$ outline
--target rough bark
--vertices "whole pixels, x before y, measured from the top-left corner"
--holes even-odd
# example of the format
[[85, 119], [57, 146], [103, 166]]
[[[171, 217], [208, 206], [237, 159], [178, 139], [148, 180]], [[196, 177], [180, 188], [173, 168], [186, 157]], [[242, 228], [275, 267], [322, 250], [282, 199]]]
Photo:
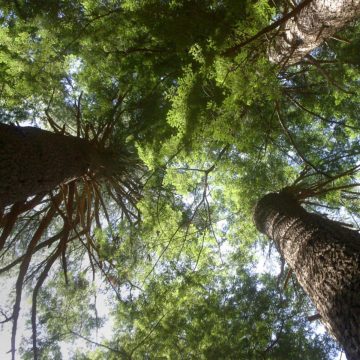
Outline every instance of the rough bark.
[[271, 62], [282, 64], [293, 64], [298, 62], [312, 50], [318, 47], [323, 41], [331, 36], [351, 21], [357, 18], [360, 14], [360, 0], [314, 0], [304, 7], [293, 17], [286, 21], [280, 31], [280, 35], [275, 37], [274, 43], [269, 50], [269, 58]]
[[90, 170], [95, 172], [101, 165], [101, 159], [99, 154], [89, 142], [75, 137], [52, 133], [38, 128], [7, 125], [0, 123], [0, 209], [16, 202], [25, 200], [30, 196], [51, 190], [60, 184], [85, 174]]
[[360, 234], [324, 217], [306, 212], [289, 193], [282, 192], [278, 194], [268, 194], [259, 201], [255, 209], [254, 220], [258, 230], [273, 239], [303, 288], [313, 301], [326, 328], [339, 342], [343, 347], [349, 360], [360, 360]]

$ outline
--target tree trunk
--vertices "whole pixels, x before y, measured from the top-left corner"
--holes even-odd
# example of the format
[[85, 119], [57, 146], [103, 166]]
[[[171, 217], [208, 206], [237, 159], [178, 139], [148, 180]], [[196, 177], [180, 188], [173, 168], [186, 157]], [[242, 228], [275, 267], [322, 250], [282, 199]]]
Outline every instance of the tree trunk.
[[258, 230], [265, 234], [275, 241], [280, 251], [305, 291], [310, 297], [316, 306], [324, 324], [330, 333], [338, 340], [345, 350], [348, 360], [360, 360], [360, 234], [322, 216], [308, 213], [302, 208], [291, 194], [284, 192], [277, 194], [273, 193], [265, 196], [259, 201], [255, 209], [254, 220]]
[[313, 0], [306, 6], [301, 9], [298, 14], [285, 22], [282, 28], [280, 28], [281, 34], [275, 37], [274, 44], [269, 50], [269, 60], [275, 63], [291, 65], [298, 62], [312, 50], [316, 48], [327, 38], [328, 38], [352, 20], [356, 19], [360, 14], [360, 0]]
[[96, 171], [101, 165], [100, 155], [88, 141], [75, 137], [58, 134], [32, 127], [19, 127], [0, 123], [0, 209], [16, 202], [25, 200], [30, 196], [51, 190], [60, 184], [83, 175], [89, 171]]

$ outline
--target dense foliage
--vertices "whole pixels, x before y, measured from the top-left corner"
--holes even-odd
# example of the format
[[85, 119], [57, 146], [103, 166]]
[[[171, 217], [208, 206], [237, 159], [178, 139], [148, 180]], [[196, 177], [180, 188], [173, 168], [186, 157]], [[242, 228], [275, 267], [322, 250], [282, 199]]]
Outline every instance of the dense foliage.
[[[334, 39], [329, 39], [300, 63], [288, 67], [270, 63], [267, 50], [277, 33], [276, 29], [257, 37], [253, 36], [288, 11], [288, 1], [142, 0], [107, 1], [91, 0], [55, 1], [26, 1], [2, 2], [0, 14], [0, 38], [1, 122], [27, 124], [86, 138], [112, 151], [112, 160], [125, 148], [140, 159], [127, 164], [126, 176], [136, 180], [140, 194], [135, 217], [133, 198], [117, 201], [107, 187], [117, 186], [113, 182], [92, 184], [91, 179], [79, 184], [76, 204], [80, 223], [70, 230], [66, 261], [54, 257], [48, 279], [38, 291], [38, 347], [40, 358], [61, 358], [61, 344], [80, 338], [89, 348], [73, 348], [73, 358], [113, 359], [333, 359], [336, 347], [327, 335], [318, 335], [316, 327], [307, 318], [314, 310], [295, 281], [288, 281], [282, 259], [273, 259], [280, 271], [255, 272], [259, 250], [277, 251], [257, 234], [252, 223], [252, 209], [257, 199], [267, 192], [287, 187], [297, 188], [308, 208], [356, 225], [360, 204], [357, 190], [360, 145], [359, 138], [359, 23], [353, 22]], [[20, 215], [1, 254], [1, 274], [15, 277], [28, 245], [30, 232], [35, 230], [47, 208], [40, 206]], [[24, 282], [32, 289], [56, 248], [57, 239], [37, 249]], [[65, 222], [61, 210], [64, 203], [41, 238], [44, 243], [56, 234]], [[95, 297], [107, 298], [108, 312], [103, 320], [97, 314]], [[113, 320], [113, 338], [101, 339], [102, 325], [110, 316]], [[23, 343], [22, 357], [32, 358], [32, 344]], [[6, 321], [11, 319], [11, 304], [2, 310]], [[84, 203], [92, 190], [93, 201], [86, 212]], [[81, 218], [86, 216], [88, 220], [85, 233]]]

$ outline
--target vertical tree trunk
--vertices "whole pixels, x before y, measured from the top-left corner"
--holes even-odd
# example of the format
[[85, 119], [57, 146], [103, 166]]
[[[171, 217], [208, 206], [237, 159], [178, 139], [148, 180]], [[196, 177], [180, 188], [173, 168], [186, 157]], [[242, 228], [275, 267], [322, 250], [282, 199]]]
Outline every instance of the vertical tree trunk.
[[269, 50], [269, 60], [275, 63], [282, 63], [293, 64], [298, 62], [312, 50], [319, 46], [326, 38], [328, 38], [340, 29], [350, 21], [357, 18], [360, 14], [360, 0], [313, 0], [307, 5], [295, 16], [286, 21], [281, 29], [280, 35], [276, 36], [274, 43]]
[[0, 209], [15, 202], [24, 200], [28, 197], [54, 188], [61, 183], [83, 175], [89, 170], [94, 170], [100, 166], [100, 156], [88, 141], [74, 137], [58, 134], [32, 127], [20, 127], [2, 124], [0, 122]]
[[265, 234], [275, 241], [288, 264], [295, 274], [300, 284], [313, 301], [317, 308], [327, 329], [334, 335], [343, 347], [349, 360], [360, 360], [360, 233], [346, 228], [335, 222], [314, 214], [307, 213], [289, 193], [281, 192], [277, 194], [268, 194], [259, 201], [255, 209], [254, 220], [258, 230]]

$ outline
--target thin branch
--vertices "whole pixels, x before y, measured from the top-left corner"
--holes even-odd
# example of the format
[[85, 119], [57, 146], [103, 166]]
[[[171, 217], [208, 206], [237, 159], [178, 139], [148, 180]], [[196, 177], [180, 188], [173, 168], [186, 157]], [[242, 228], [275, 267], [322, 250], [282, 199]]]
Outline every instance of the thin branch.
[[313, 321], [321, 319], [323, 317], [318, 313], [307, 317], [307, 320], [311, 322], [313, 322]]
[[75, 101], [76, 113], [76, 133], [77, 137], [81, 137], [80, 136], [83, 131], [82, 125], [81, 122], [81, 100], [83, 95], [83, 91], [81, 91], [77, 103]]
[[345, 124], [347, 123], [327, 119], [319, 114], [316, 113], [307, 108], [292, 97], [289, 94], [285, 93], [285, 94], [289, 99], [292, 102], [300, 109], [315, 117], [316, 118], [318, 118], [324, 122], [331, 124], [340, 125], [348, 128], [354, 130], [360, 130], [360, 128], [349, 125]]
[[280, 112], [279, 104], [280, 103], [276, 102], [276, 111], [278, 118], [278, 119], [285, 134], [286, 134], [297, 153], [299, 157], [303, 160], [304, 163], [308, 165], [314, 170], [318, 173], [328, 178], [329, 178], [329, 175], [320, 170], [311, 162], [304, 156], [297, 145], [288, 129], [285, 124]]
[[317, 207], [321, 207], [332, 210], [339, 210], [339, 208], [338, 207], [334, 207], [323, 204], [317, 202], [309, 201], [303, 201], [302, 204], [310, 205], [313, 206]]
[[18, 202], [12, 205], [11, 210], [7, 214], [2, 217], [1, 227], [3, 227], [2, 233], [0, 237], [0, 252], [4, 246], [6, 241], [10, 234], [20, 214], [33, 208], [38, 205], [44, 196], [44, 193], [42, 193], [37, 195], [30, 200], [26, 202]]
[[51, 116], [49, 112], [49, 109], [45, 109], [45, 113], [48, 121], [52, 129], [55, 133], [62, 133], [63, 131], [63, 130], [54, 120]]
[[219, 257], [221, 261], [222, 265], [224, 265], [224, 262], [222, 256], [221, 248], [221, 244], [218, 239], [216, 235], [215, 230], [213, 226], [213, 223], [210, 210], [210, 205], [207, 197], [206, 196], [205, 201], [207, 210], [209, 227], [210, 227], [212, 233], [215, 240], [217, 244], [219, 253]]
[[63, 237], [60, 242], [57, 249], [53, 254], [48, 260], [43, 271], [42, 271], [34, 288], [32, 296], [32, 305], [31, 316], [32, 330], [33, 340], [32, 338], [33, 346], [33, 350], [34, 360], [37, 360], [39, 357], [37, 345], [37, 326], [36, 322], [37, 312], [37, 299], [38, 293], [42, 286], [47, 276], [49, 271], [56, 260], [60, 255], [63, 250], [64, 243], [66, 243], [67, 239], [66, 237]]
[[13, 319], [13, 315], [9, 316], [8, 317], [4, 311], [0, 309], [0, 312], [1, 314], [4, 318], [4, 320], [0, 321], [0, 324], [3, 324], [8, 322], [12, 320]]
[[154, 331], [161, 321], [167, 314], [167, 312], [160, 317], [160, 318], [151, 328], [147, 335], [131, 350], [130, 354], [130, 358], [131, 358], [135, 351], [144, 344]]
[[302, 9], [310, 4], [313, 0], [305, 0], [301, 3], [291, 11], [275, 22], [259, 31], [258, 33], [242, 42], [242, 43], [236, 45], [224, 51], [222, 55], [226, 57], [232, 57], [236, 55], [240, 49], [264, 35], [274, 30], [287, 21], [298, 14]]
[[108, 223], [108, 224], [112, 237], [114, 237], [113, 234], [110, 218], [104, 201], [102, 196], [95, 182], [92, 182], [92, 184], [99, 200], [104, 212], [105, 217]]
[[356, 187], [360, 186], [360, 183], [352, 183], [354, 184], [350, 184], [344, 185], [336, 186], [328, 188], [314, 192], [313, 192], [311, 196], [317, 196], [328, 193], [329, 192], [340, 190], [348, 189], [349, 188]]
[[276, 335], [276, 338], [270, 342], [270, 343], [264, 351], [263, 354], [265, 354], [273, 349], [273, 348], [279, 341], [283, 331], [285, 323], [285, 322], [284, 318], [281, 322], [280, 328]]
[[[344, 190], [350, 188], [355, 187], [360, 185], [359, 183], [354, 183], [346, 184], [334, 187], [335, 186], [326, 188], [327, 185], [339, 179], [344, 177], [353, 175], [357, 172], [360, 167], [360, 165], [357, 165], [352, 168], [348, 170], [338, 174], [330, 177], [326, 180], [322, 182], [318, 182], [311, 186], [304, 189], [301, 188], [301, 186], [295, 186], [294, 189], [298, 188], [298, 196], [297, 194], [298, 199], [304, 199], [308, 197], [321, 195], [326, 193], [330, 191], [340, 190]], [[316, 174], [311, 174], [314, 175]]]
[[292, 275], [293, 271], [292, 269], [288, 269], [288, 271], [284, 282], [283, 289], [285, 290], [287, 287], [289, 281]]
[[205, 230], [203, 233], [201, 246], [194, 266], [193, 272], [195, 272], [199, 262], [202, 251], [203, 251], [205, 239], [205, 233], [206, 235]]
[[122, 359], [127, 360], [131, 359], [131, 355], [129, 356], [127, 352], [125, 350], [121, 349], [116, 349], [108, 346], [104, 344], [99, 343], [87, 338], [80, 334], [71, 330], [68, 327], [68, 331], [75, 336], [76, 336], [94, 345], [105, 348], [120, 355]]
[[[18, 215], [23, 213], [32, 209], [36, 206], [40, 204], [40, 201], [44, 198], [45, 194], [41, 193], [32, 198], [32, 199], [25, 202], [21, 202], [13, 204], [12, 208], [13, 207], [18, 204], [22, 204], [18, 210], [19, 211]], [[11, 210], [5, 214], [3, 214], [1, 220], [0, 224], [0, 228], [5, 226], [8, 219], [8, 217], [12, 216], [11, 214]]]
[[[45, 247], [49, 247], [63, 236], [64, 232], [64, 229], [57, 234], [48, 239], [49, 240], [44, 241], [36, 246], [33, 252], [33, 254], [42, 249]], [[23, 261], [25, 254], [12, 261], [11, 263], [0, 269], [0, 274], [1, 274], [8, 271], [15, 266]]]
[[304, 57], [309, 60], [309, 63], [315, 65], [315, 66], [319, 71], [324, 78], [331, 84], [339, 90], [344, 92], [350, 95], [355, 95], [355, 93], [348, 90], [342, 87], [333, 80], [330, 76], [320, 65], [314, 57], [313, 57], [309, 54], [308, 54]]
[[15, 344], [17, 328], [17, 323], [20, 311], [20, 306], [22, 294], [24, 278], [25, 278], [35, 247], [46, 229], [48, 227], [56, 212], [56, 208], [61, 199], [61, 193], [58, 193], [56, 197], [53, 200], [53, 204], [47, 213], [43, 218], [40, 223], [38, 228], [34, 234], [30, 242], [27, 247], [27, 250], [21, 263], [18, 276], [15, 287], [16, 293], [14, 305], [13, 310], [13, 321], [11, 341], [11, 352], [12, 360], [15, 360], [15, 355], [16, 349]]

